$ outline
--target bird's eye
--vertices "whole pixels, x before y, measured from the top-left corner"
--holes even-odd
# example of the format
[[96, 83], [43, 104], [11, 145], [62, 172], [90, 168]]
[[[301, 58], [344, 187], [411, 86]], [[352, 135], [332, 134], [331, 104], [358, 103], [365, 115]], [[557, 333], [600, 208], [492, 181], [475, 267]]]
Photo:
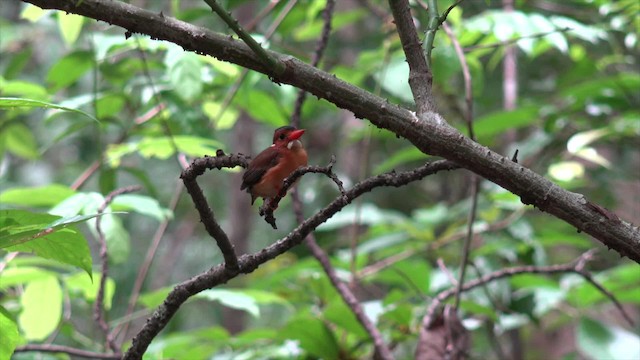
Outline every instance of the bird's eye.
[[280, 140], [284, 140], [285, 138], [285, 134], [280, 134], [279, 137]]

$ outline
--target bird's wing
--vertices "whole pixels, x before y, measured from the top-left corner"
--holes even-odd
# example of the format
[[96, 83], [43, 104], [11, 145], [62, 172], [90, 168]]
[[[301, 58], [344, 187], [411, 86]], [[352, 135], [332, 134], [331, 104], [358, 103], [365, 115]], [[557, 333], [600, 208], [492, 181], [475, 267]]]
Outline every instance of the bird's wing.
[[[273, 147], [269, 147], [256, 156], [252, 161], [246, 171], [243, 175], [243, 179], [241, 189], [250, 188], [259, 182], [267, 171], [269, 169], [277, 165], [281, 157], [278, 151]], [[265, 164], [261, 166], [254, 166], [254, 164]]]

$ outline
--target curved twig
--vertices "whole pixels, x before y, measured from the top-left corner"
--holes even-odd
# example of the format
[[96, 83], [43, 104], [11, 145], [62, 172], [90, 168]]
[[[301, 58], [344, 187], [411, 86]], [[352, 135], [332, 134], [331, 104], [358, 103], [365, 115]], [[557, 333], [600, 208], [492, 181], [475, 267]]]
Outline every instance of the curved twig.
[[[202, 291], [226, 282], [242, 273], [250, 273], [266, 262], [300, 244], [309, 233], [353, 201], [357, 197], [378, 187], [390, 186], [399, 187], [444, 170], [450, 170], [459, 168], [457, 164], [444, 160], [432, 162], [413, 170], [399, 173], [393, 172], [383, 174], [372, 177], [360, 182], [340, 196], [290, 232], [287, 236], [256, 253], [241, 256], [238, 260], [238, 266], [234, 268], [221, 264], [176, 286], [169, 294], [163, 303], [152, 315], [138, 334], [133, 338], [131, 346], [124, 355], [123, 359], [140, 359], [153, 339], [162, 330], [184, 302], [192, 296]], [[232, 167], [246, 165], [247, 158], [243, 155], [222, 155], [215, 158], [195, 159], [190, 168], [184, 171], [195, 178], [209, 168]], [[203, 222], [212, 221], [207, 218], [202, 218]]]
[[[102, 263], [101, 276], [94, 306], [94, 319], [104, 334], [108, 346], [114, 353], [119, 354], [120, 350], [109, 332], [109, 327], [104, 318], [104, 292], [109, 269], [108, 260], [108, 250], [105, 236], [101, 228], [102, 216], [98, 216], [95, 223], [95, 227], [98, 237], [98, 241], [100, 245], [100, 256]], [[103, 214], [105, 210], [114, 199], [120, 195], [141, 190], [141, 186], [136, 185], [117, 189], [111, 192], [105, 197], [102, 205], [98, 208], [97, 213], [99, 215]]]
[[225, 267], [231, 270], [238, 269], [238, 259], [233, 246], [228, 237], [216, 220], [212, 210], [209, 206], [200, 187], [196, 182], [196, 178], [204, 173], [206, 169], [220, 168], [227, 167], [232, 168], [237, 166], [241, 166], [245, 168], [248, 166], [248, 157], [242, 154], [232, 155], [225, 155], [222, 150], [218, 150], [215, 157], [207, 157], [195, 159], [188, 168], [183, 170], [180, 177], [183, 181], [185, 186], [193, 201], [196, 208], [200, 214], [201, 220], [210, 236], [214, 238], [225, 260]]

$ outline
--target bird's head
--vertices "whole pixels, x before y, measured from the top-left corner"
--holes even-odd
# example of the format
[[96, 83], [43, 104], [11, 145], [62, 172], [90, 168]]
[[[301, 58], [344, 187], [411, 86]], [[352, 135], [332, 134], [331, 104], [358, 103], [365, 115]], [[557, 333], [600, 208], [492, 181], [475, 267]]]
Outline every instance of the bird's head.
[[303, 129], [297, 129], [292, 126], [284, 126], [275, 130], [273, 138], [273, 146], [278, 147], [285, 147], [291, 150], [291, 149], [295, 148], [302, 147], [302, 143], [298, 139], [304, 134], [305, 130]]

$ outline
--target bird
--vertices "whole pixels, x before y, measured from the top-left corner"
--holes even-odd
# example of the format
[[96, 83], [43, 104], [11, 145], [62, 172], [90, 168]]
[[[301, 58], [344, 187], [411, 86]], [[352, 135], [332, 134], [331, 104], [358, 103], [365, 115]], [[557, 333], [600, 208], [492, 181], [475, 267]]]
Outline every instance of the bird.
[[245, 190], [251, 194], [251, 204], [253, 205], [257, 197], [261, 197], [266, 200], [275, 197], [280, 191], [282, 187], [284, 179], [286, 178], [299, 167], [308, 165], [308, 156], [299, 138], [304, 134], [305, 129], [298, 129], [293, 126], [284, 126], [275, 130], [274, 132], [272, 145], [261, 152], [250, 162], [242, 178], [241, 190]]

